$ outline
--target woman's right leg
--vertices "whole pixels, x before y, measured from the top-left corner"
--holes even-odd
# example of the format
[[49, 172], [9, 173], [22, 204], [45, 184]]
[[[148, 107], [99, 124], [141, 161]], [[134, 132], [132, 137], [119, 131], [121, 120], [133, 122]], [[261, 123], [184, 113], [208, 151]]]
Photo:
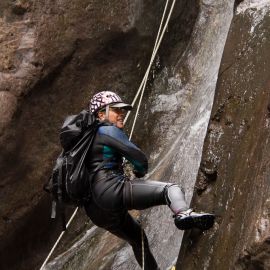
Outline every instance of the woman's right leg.
[[167, 204], [173, 212], [175, 217], [174, 222], [178, 229], [184, 230], [193, 228], [194, 227], [198, 228], [202, 230], [208, 230], [213, 226], [215, 217], [213, 214], [203, 213], [195, 213], [192, 209], [188, 209], [183, 192], [179, 186], [175, 184], [154, 181], [133, 179], [135, 180], [125, 182], [125, 188], [124, 201], [125, 207], [130, 210], [133, 209], [137, 209], [139, 210], [148, 208], [154, 206]]
[[128, 209], [135, 209], [140, 210], [155, 206], [162, 205], [168, 205], [174, 214], [177, 214], [188, 209], [185, 199], [184, 193], [179, 186], [175, 184], [156, 181], [133, 179], [135, 180], [125, 182], [125, 194], [124, 196], [125, 200], [125, 204]]

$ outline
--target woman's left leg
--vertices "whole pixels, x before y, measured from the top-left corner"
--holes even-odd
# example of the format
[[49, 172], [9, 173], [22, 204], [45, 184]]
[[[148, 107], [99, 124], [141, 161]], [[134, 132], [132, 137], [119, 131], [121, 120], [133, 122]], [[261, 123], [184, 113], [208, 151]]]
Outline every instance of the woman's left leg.
[[[156, 261], [150, 249], [147, 237], [144, 231], [141, 227], [141, 224], [137, 221], [127, 212], [121, 224], [121, 225], [108, 229], [111, 233], [127, 241], [131, 246], [133, 250], [136, 259], [140, 266], [142, 267], [143, 263], [142, 257], [143, 258], [142, 254], [144, 254], [144, 269], [147, 270], [157, 270], [159, 269]], [[143, 233], [144, 252], [142, 252], [142, 235]]]
[[141, 224], [137, 221], [124, 209], [120, 211], [106, 211], [99, 207], [93, 200], [85, 204], [85, 210], [87, 214], [90, 218], [94, 224], [105, 229], [109, 231], [115, 235], [128, 242], [131, 246], [133, 250], [136, 259], [138, 263], [142, 266], [142, 232], [144, 239], [144, 260], [145, 270], [159, 270], [156, 261], [150, 249], [147, 238], [144, 231], [141, 227]]

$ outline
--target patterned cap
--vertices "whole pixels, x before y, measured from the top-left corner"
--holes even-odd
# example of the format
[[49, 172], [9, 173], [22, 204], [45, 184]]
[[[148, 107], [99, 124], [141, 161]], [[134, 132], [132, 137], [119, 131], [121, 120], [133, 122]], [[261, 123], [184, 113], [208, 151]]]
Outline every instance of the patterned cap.
[[107, 106], [107, 105], [111, 105], [111, 107], [115, 107], [124, 108], [127, 110], [131, 110], [132, 108], [133, 107], [129, 104], [123, 103], [121, 98], [115, 93], [110, 91], [103, 91], [94, 95], [90, 101], [89, 108], [89, 109], [91, 113], [95, 113], [99, 110]]

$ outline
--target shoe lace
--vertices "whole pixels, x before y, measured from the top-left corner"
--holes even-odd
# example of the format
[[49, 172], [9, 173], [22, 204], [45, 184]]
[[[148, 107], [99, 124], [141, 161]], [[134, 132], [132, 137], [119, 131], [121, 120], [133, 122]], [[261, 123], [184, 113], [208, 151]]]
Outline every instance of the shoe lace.
[[182, 212], [180, 212], [178, 213], [173, 215], [173, 218], [177, 218], [175, 217], [179, 216], [181, 217], [188, 216], [193, 212], [193, 209], [191, 208], [186, 210]]

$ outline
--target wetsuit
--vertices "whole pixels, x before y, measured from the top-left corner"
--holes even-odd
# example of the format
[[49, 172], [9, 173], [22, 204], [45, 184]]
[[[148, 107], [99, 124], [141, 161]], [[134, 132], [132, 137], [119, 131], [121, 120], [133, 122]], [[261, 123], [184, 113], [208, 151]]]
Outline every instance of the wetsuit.
[[[124, 175], [122, 165], [123, 157], [130, 161], [134, 168], [135, 175], [142, 177], [147, 173], [148, 163], [146, 156], [140, 149], [131, 142], [122, 130], [110, 124], [106, 124], [99, 127], [92, 146], [86, 158], [86, 163], [90, 172], [94, 172], [98, 168], [91, 181], [92, 188], [92, 200], [85, 205], [86, 212], [94, 224], [107, 230], [119, 237], [127, 241], [132, 247], [136, 258], [139, 264], [142, 265], [141, 232], [141, 226], [128, 212], [128, 210], [135, 209], [139, 210], [148, 208], [154, 206], [167, 204], [175, 214], [188, 208], [185, 201], [184, 195], [179, 186], [174, 184], [155, 181], [143, 180], [136, 178], [131, 181]], [[144, 232], [144, 236], [145, 270], [152, 270], [158, 269], [157, 264], [149, 248], [147, 237]], [[104, 164], [100, 170], [100, 164]]]

